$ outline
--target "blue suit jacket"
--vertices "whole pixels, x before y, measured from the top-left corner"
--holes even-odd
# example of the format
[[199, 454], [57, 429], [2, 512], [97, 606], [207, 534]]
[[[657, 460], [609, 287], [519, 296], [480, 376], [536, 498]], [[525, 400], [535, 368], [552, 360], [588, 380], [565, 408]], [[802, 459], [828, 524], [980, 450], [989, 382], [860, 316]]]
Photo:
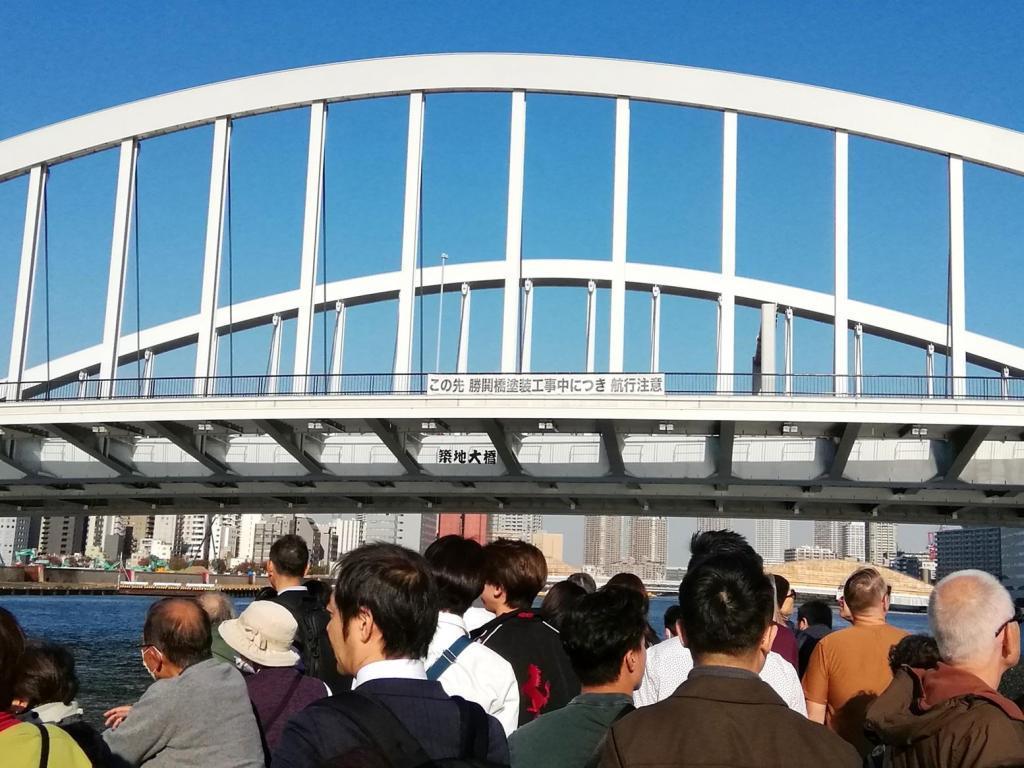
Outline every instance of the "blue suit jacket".
[[[460, 743], [460, 714], [458, 706], [444, 691], [440, 683], [435, 681], [399, 679], [379, 679], [365, 683], [360, 689], [371, 694], [394, 714], [417, 740], [430, 758], [436, 760], [459, 757]], [[332, 707], [328, 698], [312, 704], [289, 721], [274, 752], [272, 763], [275, 768], [316, 768], [331, 758], [370, 744], [357, 725], [341, 712]], [[489, 737], [488, 759], [496, 763], [508, 764], [509, 756], [506, 737], [500, 723], [488, 715]], [[343, 693], [339, 696], [357, 696], [357, 693]]]

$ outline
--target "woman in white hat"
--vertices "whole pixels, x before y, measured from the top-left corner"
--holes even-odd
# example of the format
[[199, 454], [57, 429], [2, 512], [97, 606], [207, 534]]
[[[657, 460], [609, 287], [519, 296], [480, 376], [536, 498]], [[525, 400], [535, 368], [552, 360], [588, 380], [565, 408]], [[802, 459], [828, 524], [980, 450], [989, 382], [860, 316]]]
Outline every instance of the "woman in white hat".
[[289, 718], [313, 702], [330, 694], [325, 684], [316, 678], [305, 676], [298, 666], [300, 656], [292, 647], [298, 626], [290, 611], [279, 604], [267, 601], [255, 601], [246, 608], [237, 619], [225, 621], [217, 627], [223, 639], [237, 655], [258, 720], [267, 756], [272, 753]]

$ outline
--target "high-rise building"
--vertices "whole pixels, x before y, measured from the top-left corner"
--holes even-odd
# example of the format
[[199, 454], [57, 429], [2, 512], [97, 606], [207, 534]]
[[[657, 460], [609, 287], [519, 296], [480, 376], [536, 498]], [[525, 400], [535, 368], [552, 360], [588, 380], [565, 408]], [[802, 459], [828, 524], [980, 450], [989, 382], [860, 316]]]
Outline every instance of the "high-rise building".
[[1003, 528], [1001, 535], [1001, 554], [1002, 580], [1014, 600], [1024, 602], [1024, 528]]
[[259, 563], [269, 560], [271, 548], [276, 540], [285, 535], [292, 534], [298, 535], [306, 544], [309, 551], [309, 565], [318, 565], [324, 560], [325, 550], [322, 544], [319, 526], [311, 517], [304, 515], [282, 515], [265, 515], [254, 527], [253, 561]]
[[845, 558], [845, 538], [844, 523], [837, 521], [814, 521], [813, 546], [832, 551], [837, 559]]
[[255, 528], [260, 519], [260, 515], [249, 513], [237, 514], [237, 536], [235, 552], [235, 560], [240, 563], [253, 560], [253, 552], [255, 540]]
[[785, 563], [785, 552], [790, 546], [790, 520], [767, 519], [756, 521], [754, 548], [766, 563]]
[[416, 551], [423, 553], [438, 538], [439, 524], [439, 515], [435, 513], [424, 513], [420, 515], [420, 541]]
[[868, 522], [866, 530], [868, 545], [867, 560], [875, 565], [886, 566], [897, 556], [896, 523]]
[[490, 530], [489, 537], [491, 541], [501, 538], [529, 541], [534, 533], [543, 529], [543, 519], [541, 515], [497, 514], [490, 516]]
[[600, 515], [596, 516], [586, 516], [584, 524], [584, 569], [602, 576], [608, 574], [622, 558], [623, 551], [622, 542], [623, 518], [616, 516]]
[[86, 541], [87, 516], [79, 514], [70, 516], [54, 515], [44, 516], [41, 527], [39, 552], [46, 554], [64, 556], [84, 553]]
[[733, 521], [731, 518], [719, 517], [701, 517], [696, 520], [697, 525], [696, 529], [697, 533], [729, 529], [733, 529]]
[[844, 559], [862, 562], [866, 561], [866, 536], [865, 523], [861, 521], [845, 523], [843, 530], [844, 534], [843, 552], [844, 554]]
[[321, 528], [321, 540], [324, 550], [324, 559], [331, 565], [338, 562], [342, 555], [355, 549], [363, 543], [363, 521], [358, 517], [335, 518], [326, 526]]
[[204, 514], [187, 514], [181, 516], [178, 529], [178, 535], [175, 542], [175, 552], [189, 559], [202, 559], [204, 555], [205, 543], [207, 536], [207, 526], [211, 516]]
[[623, 548], [623, 557], [618, 570], [631, 572], [645, 580], [664, 580], [667, 557], [667, 519], [663, 517], [639, 516], [625, 519], [624, 531], [626, 535]]
[[93, 558], [102, 558], [111, 562], [117, 562], [122, 559], [124, 552], [126, 521], [125, 517], [110, 515], [93, 515], [88, 517], [84, 555]]
[[958, 570], [973, 569], [985, 571], [1003, 580], [1002, 550], [1002, 528], [966, 528], [939, 531], [937, 535], [937, 567], [936, 578], [940, 579]]
[[15, 554], [20, 551], [29, 548], [29, 535], [32, 518], [23, 516], [19, 517], [0, 517], [0, 565], [10, 566], [15, 560]]
[[488, 541], [488, 530], [489, 524], [487, 515], [475, 513], [468, 514], [442, 513], [438, 515], [438, 538], [448, 535], [458, 535], [468, 539], [472, 539], [484, 546]]
[[832, 550], [814, 545], [803, 545], [795, 548], [789, 548], [785, 550], [785, 561], [790, 562], [812, 560], [832, 560], [836, 559], [836, 555]]
[[548, 562], [557, 561], [562, 561], [564, 552], [564, 536], [560, 533], [552, 533], [541, 531], [534, 534], [531, 538], [531, 543], [541, 550]]
[[364, 527], [364, 539], [366, 543], [380, 542], [396, 544], [419, 552], [422, 545], [422, 515], [417, 513], [382, 514], [375, 513], [363, 515]]

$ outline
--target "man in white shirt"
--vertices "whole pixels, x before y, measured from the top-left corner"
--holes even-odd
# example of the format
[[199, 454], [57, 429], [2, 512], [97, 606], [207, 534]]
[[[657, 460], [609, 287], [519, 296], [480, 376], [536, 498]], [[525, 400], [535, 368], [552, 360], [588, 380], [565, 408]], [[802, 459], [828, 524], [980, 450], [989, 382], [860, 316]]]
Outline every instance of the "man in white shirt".
[[440, 605], [436, 583], [423, 556], [393, 544], [369, 544], [348, 553], [341, 562], [329, 607], [331, 617], [327, 632], [341, 671], [354, 677], [351, 691], [316, 701], [293, 717], [285, 728], [272, 759], [275, 768], [316, 768], [327, 764], [407, 765], [455, 758], [508, 763], [507, 739], [499, 722], [486, 714], [478, 704], [449, 696], [439, 682], [428, 679], [423, 661], [435, 630]]
[[516, 730], [519, 713], [519, 691], [513, 668], [503, 657], [483, 645], [469, 642], [469, 633], [463, 615], [483, 589], [483, 549], [478, 542], [453, 534], [438, 539], [424, 552], [438, 586], [441, 608], [435, 633], [425, 660], [428, 678], [439, 680], [447, 694], [479, 703], [487, 713], [498, 719], [507, 735]]

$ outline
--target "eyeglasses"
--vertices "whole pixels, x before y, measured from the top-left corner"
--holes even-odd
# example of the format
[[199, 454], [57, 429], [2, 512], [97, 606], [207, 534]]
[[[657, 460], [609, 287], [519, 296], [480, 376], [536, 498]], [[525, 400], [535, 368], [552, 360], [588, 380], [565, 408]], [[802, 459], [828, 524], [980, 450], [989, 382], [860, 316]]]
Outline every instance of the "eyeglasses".
[[999, 626], [995, 633], [997, 638], [1002, 631], [1011, 623], [1024, 624], [1024, 607], [1016, 606], [1014, 611], [1014, 615], [1009, 619]]
[[797, 594], [794, 590], [790, 590], [787, 595], [787, 599], [791, 599], [789, 598], [795, 599], [797, 595]]

